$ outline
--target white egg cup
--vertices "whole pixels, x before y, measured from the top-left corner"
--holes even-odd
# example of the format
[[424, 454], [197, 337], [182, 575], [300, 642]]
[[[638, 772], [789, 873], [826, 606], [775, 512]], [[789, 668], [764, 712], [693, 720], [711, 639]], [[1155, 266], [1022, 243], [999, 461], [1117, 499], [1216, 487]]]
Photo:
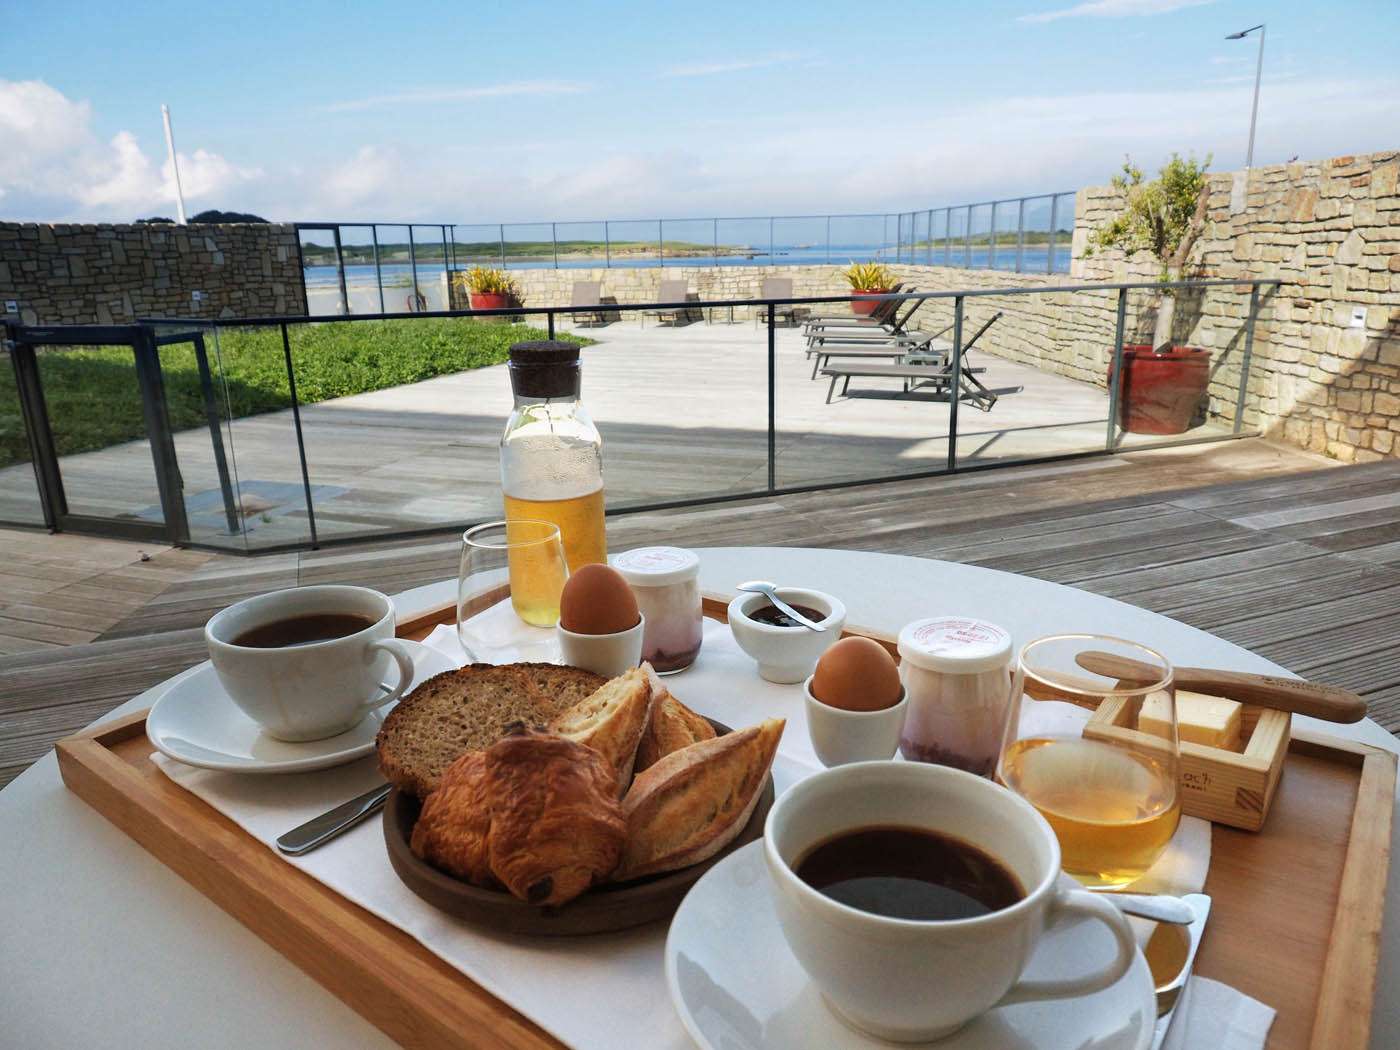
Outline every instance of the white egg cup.
[[897, 751], [908, 705], [907, 691], [901, 686], [898, 702], [891, 706], [875, 710], [849, 710], [829, 705], [812, 695], [810, 675], [803, 684], [808, 732], [818, 758], [828, 767], [863, 761], [891, 760]]
[[591, 671], [609, 678], [617, 677], [640, 663], [646, 618], [640, 615], [637, 624], [627, 630], [606, 634], [582, 634], [567, 630], [561, 625], [556, 628], [564, 663]]
[[819, 622], [826, 630], [816, 631], [804, 626], [787, 627], [762, 623], [752, 619], [750, 615], [771, 602], [761, 593], [743, 592], [730, 602], [727, 609], [728, 624], [738, 645], [757, 662], [759, 675], [766, 680], [783, 684], [800, 683], [811, 674], [820, 656], [839, 639], [846, 620], [846, 609], [843, 603], [831, 595], [816, 590], [780, 587], [775, 591], [785, 602], [807, 606], [824, 614]]

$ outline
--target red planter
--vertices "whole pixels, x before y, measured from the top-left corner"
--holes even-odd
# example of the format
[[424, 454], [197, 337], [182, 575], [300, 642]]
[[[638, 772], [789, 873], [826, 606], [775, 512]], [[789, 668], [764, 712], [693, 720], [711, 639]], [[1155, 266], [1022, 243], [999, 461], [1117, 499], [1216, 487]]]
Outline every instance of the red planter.
[[879, 304], [881, 300], [877, 297], [887, 291], [887, 289], [865, 289], [853, 293], [855, 297], [851, 304], [852, 312], [857, 315], [870, 315]]
[[471, 309], [476, 310], [503, 309], [509, 306], [509, 297], [507, 292], [470, 292]]
[[[1124, 345], [1123, 350], [1123, 380], [1119, 389], [1118, 414], [1120, 427], [1127, 432], [1160, 435], [1184, 433], [1203, 418], [1209, 375], [1210, 350], [1173, 346], [1170, 350], [1159, 354], [1146, 345]], [[1113, 367], [1110, 361], [1108, 379], [1113, 383]]]

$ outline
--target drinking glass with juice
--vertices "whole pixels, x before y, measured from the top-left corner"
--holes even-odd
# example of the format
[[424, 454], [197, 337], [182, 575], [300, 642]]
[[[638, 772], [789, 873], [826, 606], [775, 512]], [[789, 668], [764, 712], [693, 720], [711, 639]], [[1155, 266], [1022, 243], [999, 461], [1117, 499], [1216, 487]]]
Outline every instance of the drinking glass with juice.
[[[1061, 846], [1063, 870], [1088, 886], [1121, 886], [1140, 878], [1164, 852], [1177, 827], [1180, 815], [1178, 746], [1171, 665], [1159, 654], [1130, 642], [1094, 635], [1061, 635], [1038, 639], [1023, 647], [1015, 671], [996, 779], [1031, 803], [1049, 821]], [[1155, 670], [1154, 681], [1126, 682], [1092, 674], [1078, 665], [1076, 657], [1084, 651], [1108, 652], [1148, 663]], [[1086, 736], [1082, 731], [1084, 719], [1042, 702], [1055, 701], [1093, 710], [1110, 703], [1118, 712], [1113, 731]]]

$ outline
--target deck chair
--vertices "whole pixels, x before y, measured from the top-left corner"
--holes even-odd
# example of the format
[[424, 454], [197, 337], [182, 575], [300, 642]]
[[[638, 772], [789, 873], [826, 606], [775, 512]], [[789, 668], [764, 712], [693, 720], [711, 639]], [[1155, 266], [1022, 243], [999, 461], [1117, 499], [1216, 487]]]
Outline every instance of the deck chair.
[[927, 335], [909, 328], [909, 324], [920, 307], [931, 297], [931, 293], [905, 300], [887, 300], [894, 304], [895, 312], [886, 316], [883, 322], [877, 325], [855, 326], [850, 325], [809, 328], [805, 330], [809, 351], [818, 347], [831, 344], [868, 345], [882, 345], [886, 343], [915, 343], [928, 339]]
[[573, 281], [570, 307], [576, 308], [570, 313], [573, 323], [578, 324], [580, 315], [585, 317], [589, 326], [601, 322], [604, 318], [601, 306], [601, 281]]
[[[884, 324], [897, 313], [902, 304], [900, 300], [886, 299], [877, 303], [869, 315], [860, 315], [852, 313], [825, 313], [808, 315], [804, 320], [804, 335], [815, 329], [834, 327], [875, 328]], [[905, 285], [899, 281], [888, 290], [889, 295], [899, 294]]]
[[[899, 361], [888, 364], [827, 365], [821, 373], [831, 378], [826, 401], [831, 402], [839, 379], [842, 383], [841, 395], [847, 396], [851, 377], [879, 378], [884, 377], [902, 379], [905, 394], [923, 386], [948, 391], [953, 396], [968, 400], [983, 411], [990, 411], [997, 401], [997, 395], [987, 388], [977, 376], [986, 369], [969, 365], [968, 352], [1003, 314], [999, 311], [986, 321], [961, 348], [959, 367], [955, 374], [949, 348], [930, 346], [920, 352], [912, 352]], [[843, 356], [838, 350], [832, 356]]]
[[[794, 295], [792, 278], [763, 277], [761, 283], [758, 299], [775, 299], [790, 298]], [[773, 309], [775, 318], [787, 317], [790, 323], [796, 323], [798, 313], [804, 313], [806, 308], [795, 304], [776, 304]], [[753, 309], [755, 324], [768, 319], [768, 304], [758, 304]]]
[[[657, 304], [684, 304], [689, 296], [688, 279], [661, 279], [657, 299]], [[646, 316], [656, 316], [659, 323], [669, 317], [673, 326], [689, 318], [689, 307], [684, 305], [676, 306], [658, 306], [641, 311], [642, 325]]]

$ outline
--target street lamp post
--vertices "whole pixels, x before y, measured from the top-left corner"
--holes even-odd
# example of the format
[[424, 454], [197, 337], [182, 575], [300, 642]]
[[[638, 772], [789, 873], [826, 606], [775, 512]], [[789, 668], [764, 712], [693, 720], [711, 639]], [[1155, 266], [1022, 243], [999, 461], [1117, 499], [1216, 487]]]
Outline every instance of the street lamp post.
[[1252, 155], [1254, 144], [1264, 45], [1266, 33], [1266, 24], [1260, 24], [1245, 30], [1230, 34], [1225, 39], [1230, 40], [1241, 39], [1256, 30], [1260, 30], [1258, 59], [1256, 73], [1251, 120], [1245, 169], [1249, 170], [1252, 166]]

